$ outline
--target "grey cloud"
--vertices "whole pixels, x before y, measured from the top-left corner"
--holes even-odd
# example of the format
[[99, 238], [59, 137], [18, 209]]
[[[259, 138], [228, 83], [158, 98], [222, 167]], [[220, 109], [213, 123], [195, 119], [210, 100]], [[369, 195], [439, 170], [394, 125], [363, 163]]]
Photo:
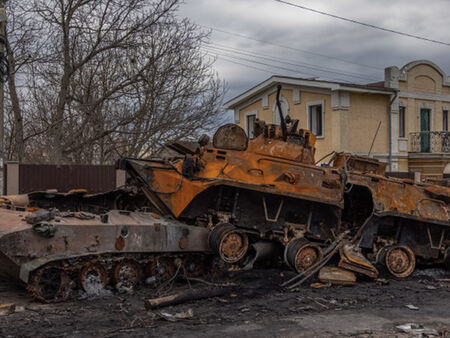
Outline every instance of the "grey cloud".
[[[180, 8], [180, 14], [199, 24], [206, 25], [268, 41], [373, 66], [379, 69], [374, 69], [281, 48], [212, 31], [211, 42], [240, 49], [246, 52], [268, 54], [280, 58], [285, 58], [313, 64], [319, 67], [330, 67], [343, 72], [352, 72], [382, 81], [384, 67], [395, 65], [400, 66], [413, 60], [425, 58], [437, 63], [445, 71], [450, 74], [449, 46], [443, 46], [360, 26], [290, 7], [271, 0], [187, 0]], [[393, 0], [346, 0], [340, 1], [312, 0], [289, 0], [299, 4], [365, 22], [450, 43], [450, 27], [448, 23], [449, 1]], [[346, 80], [359, 83], [370, 82], [360, 79], [303, 68], [298, 68], [298, 72], [294, 73], [243, 61], [235, 60], [258, 68], [267, 69], [270, 73], [263, 72], [218, 59], [215, 66], [221, 78], [228, 83], [229, 89], [226, 100], [253, 86], [273, 74], [283, 74], [293, 76], [304, 76], [301, 71], [332, 80]]]

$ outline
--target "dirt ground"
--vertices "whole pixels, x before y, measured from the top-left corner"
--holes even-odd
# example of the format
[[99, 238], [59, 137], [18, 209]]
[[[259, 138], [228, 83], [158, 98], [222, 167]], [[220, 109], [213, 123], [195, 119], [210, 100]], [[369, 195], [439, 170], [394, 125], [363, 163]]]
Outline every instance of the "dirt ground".
[[[290, 272], [272, 269], [235, 272], [222, 279], [221, 283], [235, 283], [224, 296], [196, 301], [152, 311], [145, 311], [144, 300], [153, 296], [155, 291], [148, 287], [142, 287], [133, 294], [113, 294], [56, 304], [35, 303], [23, 288], [0, 281], [0, 303], [16, 303], [16, 312], [0, 318], [0, 337], [91, 337], [138, 337], [161, 336], [204, 337], [274, 337], [353, 336], [364, 337], [411, 336], [398, 330], [397, 325], [412, 323], [445, 337], [450, 337], [450, 282], [437, 280], [450, 277], [449, 273], [442, 270], [420, 270], [407, 280], [399, 281], [390, 279], [388, 285], [378, 285], [373, 281], [366, 280], [354, 286], [315, 289], [306, 284], [293, 293], [280, 287], [281, 282], [292, 276]], [[172, 294], [188, 288], [210, 288], [201, 281], [189, 284], [178, 283], [165, 292]], [[170, 321], [167, 315], [188, 312], [192, 318]], [[413, 305], [419, 309], [410, 309], [405, 305]]]

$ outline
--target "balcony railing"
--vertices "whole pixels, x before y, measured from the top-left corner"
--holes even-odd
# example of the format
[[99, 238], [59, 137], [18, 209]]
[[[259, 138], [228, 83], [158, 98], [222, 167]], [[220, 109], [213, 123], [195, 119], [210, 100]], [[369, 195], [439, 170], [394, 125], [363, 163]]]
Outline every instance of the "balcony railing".
[[450, 131], [440, 131], [442, 132], [435, 131], [430, 131], [428, 132], [414, 132], [410, 133], [410, 152], [433, 153], [450, 153]]

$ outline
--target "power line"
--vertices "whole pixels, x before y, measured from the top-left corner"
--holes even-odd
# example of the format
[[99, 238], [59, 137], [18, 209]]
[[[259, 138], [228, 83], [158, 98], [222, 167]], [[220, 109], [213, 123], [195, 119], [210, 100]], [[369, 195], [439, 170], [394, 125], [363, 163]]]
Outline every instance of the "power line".
[[267, 70], [252, 66], [242, 63], [232, 60], [226, 58], [221, 55], [217, 54], [214, 54], [209, 52], [205, 52], [206, 55], [212, 56], [218, 59], [242, 66], [260, 71], [274, 75], [275, 73], [271, 71]]
[[[282, 66], [266, 63], [256, 60], [243, 57], [238, 56], [231, 54], [223, 54], [223, 52], [221, 52], [221, 53], [216, 55], [223, 55], [228, 57], [240, 60], [244, 60], [248, 62], [255, 63], [262, 65], [278, 68], [284, 70], [290, 71], [296, 73], [302, 73], [308, 76], [316, 77], [316, 75], [315, 74], [300, 72], [302, 71], [291, 69], [293, 68], [287, 68]], [[211, 49], [210, 49], [203, 47], [206, 51], [207, 50], [211, 51]], [[218, 51], [215, 51], [213, 49], [212, 52], [219, 53]], [[250, 57], [255, 57], [250, 55]]]
[[229, 47], [217, 47], [217, 44], [208, 44], [203, 46], [216, 50], [224, 51], [241, 55], [254, 57], [265, 60], [272, 61], [288, 65], [290, 65], [302, 68], [306, 68], [319, 71], [321, 72], [330, 73], [372, 81], [378, 81], [376, 79], [366, 76], [359, 74], [348, 72], [337, 71], [332, 68], [325, 67], [321, 68], [322, 67], [315, 65], [306, 63], [299, 63], [293, 60], [286, 59], [277, 57], [270, 55], [259, 53], [248, 52], [244, 52], [238, 49]]
[[[239, 60], [246, 61], [251, 63], [255, 63], [257, 64], [279, 69], [291, 72], [298, 74], [306, 74], [304, 75], [315, 77], [315, 76], [316, 75], [312, 74], [301, 72], [297, 70], [281, 66], [270, 64], [255, 60], [248, 59], [243, 57], [236, 56], [228, 54], [229, 55], [225, 55], [226, 57]], [[215, 55], [219, 56], [221, 55], [217, 54]], [[205, 51], [208, 52], [208, 50]]]
[[203, 27], [210, 30], [226, 34], [254, 41], [279, 47], [291, 50], [308, 54], [321, 57], [339, 61], [355, 65], [362, 67], [375, 69], [378, 70], [384, 70], [384, 68], [377, 67], [369, 65], [357, 63], [352, 61], [347, 60], [331, 56], [314, 52], [280, 44], [272, 42], [265, 40], [255, 38], [245, 35], [238, 33], [228, 31], [201, 24], [197, 24], [198, 26]]
[[[233, 58], [245, 61], [251, 63], [255, 63], [269, 67], [274, 68], [280, 69], [291, 72], [297, 75], [300, 74], [308, 75], [316, 78], [313, 74], [303, 73], [297, 70], [276, 65], [261, 62], [245, 58], [238, 57], [230, 55], [227, 55], [228, 58]], [[252, 66], [245, 64], [232, 60], [225, 58], [223, 54], [218, 54], [217, 52], [213, 52], [205, 48], [204, 51], [207, 55], [213, 56], [218, 59], [221, 59], [225, 61], [251, 68], [269, 73], [273, 75], [277, 73]], [[353, 83], [349, 81], [344, 79], [330, 78], [329, 77], [328, 81], [333, 81]], [[328, 78], [324, 78], [324, 80], [326, 79]]]
[[305, 10], [312, 12], [330, 17], [352, 23], [383, 31], [400, 35], [421, 40], [434, 43], [443, 45], [450, 46], [450, 43], [448, 43], [433, 39], [425, 37], [407, 33], [402, 32], [391, 29], [378, 26], [343, 17], [314, 9], [282, 0], [274, 0], [274, 1]]
[[[271, 58], [275, 58], [277, 60], [282, 60], [288, 62], [292, 62], [299, 66], [318, 70], [322, 71], [326, 71], [335, 72], [340, 74], [351, 75], [355, 75], [355, 77], [360, 77], [366, 79], [374, 80], [374, 78], [368, 77], [365, 75], [358, 73], [351, 72], [336, 68], [328, 67], [315, 64], [308, 63], [303, 61], [299, 62], [296, 60], [289, 59], [261, 53], [251, 52], [246, 52], [252, 54], [259, 55]], [[239, 52], [242, 52], [242, 49], [235, 48], [225, 45], [216, 43], [212, 43], [204, 42], [205, 43], [212, 46], [216, 46], [232, 50]]]

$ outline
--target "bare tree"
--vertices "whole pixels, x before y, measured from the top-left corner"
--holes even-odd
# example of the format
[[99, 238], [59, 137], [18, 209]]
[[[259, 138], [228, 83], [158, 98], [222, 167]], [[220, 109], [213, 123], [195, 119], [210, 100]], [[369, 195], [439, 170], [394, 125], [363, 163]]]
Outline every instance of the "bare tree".
[[[7, 29], [5, 33], [5, 45], [8, 64], [7, 85], [6, 89], [7, 93], [6, 107], [7, 111], [6, 135], [7, 144], [6, 159], [11, 160], [11, 159], [21, 161], [24, 157], [25, 131], [24, 120], [22, 108], [24, 90], [18, 89], [16, 78], [25, 78], [26, 69], [29, 64], [36, 61], [36, 47], [38, 50], [42, 46], [37, 38], [39, 29], [36, 22], [31, 21], [26, 12], [20, 10], [17, 0], [11, 0], [6, 2], [8, 17]], [[19, 87], [28, 87], [19, 84]]]
[[[178, 0], [160, 0], [156, 2], [141, 0], [120, 1], [112, 0], [35, 0], [29, 4], [22, 5], [18, 11], [29, 21], [24, 24], [22, 30], [40, 34], [26, 47], [16, 35], [14, 42], [31, 51], [29, 59], [21, 66], [27, 68], [20, 80], [24, 90], [14, 98], [15, 72], [11, 78], [10, 92], [11, 112], [14, 117], [11, 130], [13, 149], [33, 161], [100, 163], [111, 162], [119, 155], [138, 156], [150, 151], [162, 143], [188, 135], [192, 137], [199, 133], [215, 127], [220, 119], [223, 94], [223, 86], [212, 71], [211, 62], [204, 60], [200, 48], [201, 41], [207, 38], [207, 34], [188, 21], [177, 19], [176, 14]], [[13, 65], [16, 54], [12, 48], [9, 54]]]

